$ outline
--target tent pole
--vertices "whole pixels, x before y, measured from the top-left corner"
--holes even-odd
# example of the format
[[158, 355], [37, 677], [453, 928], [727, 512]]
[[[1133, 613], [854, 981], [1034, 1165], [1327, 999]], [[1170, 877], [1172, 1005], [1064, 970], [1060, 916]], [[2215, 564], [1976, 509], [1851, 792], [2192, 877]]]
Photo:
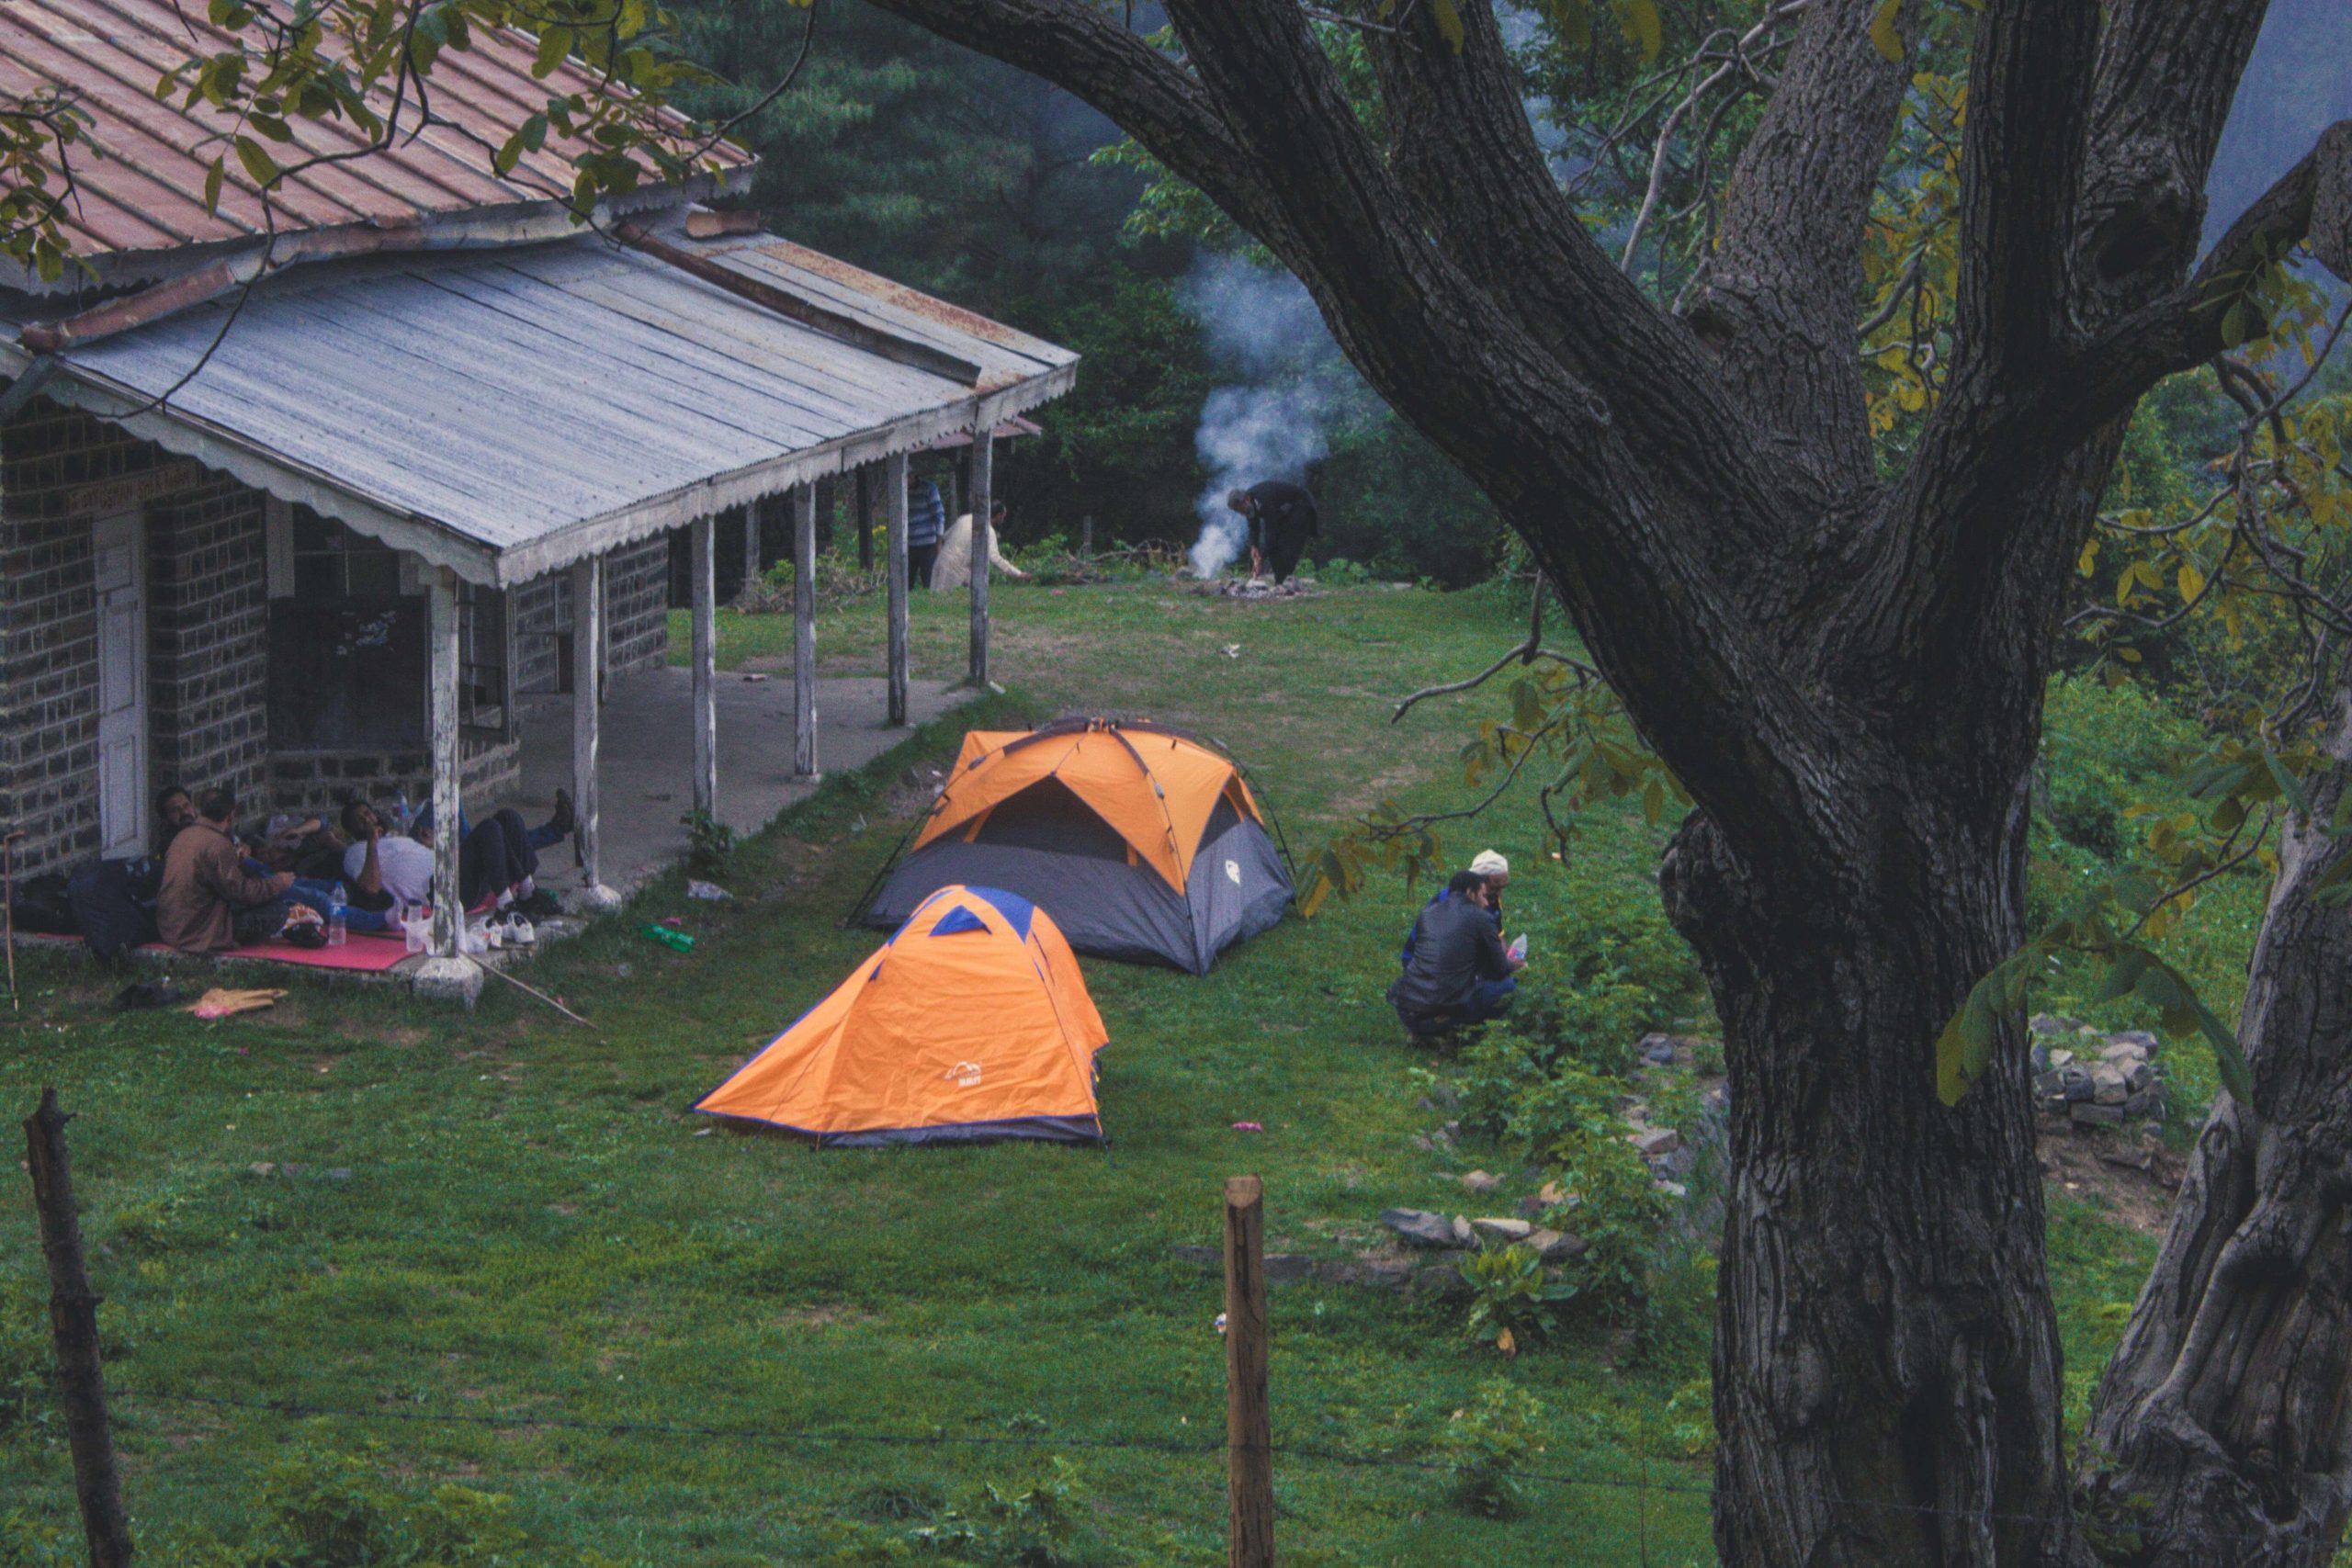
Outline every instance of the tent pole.
[[909, 723], [909, 457], [904, 452], [888, 457], [885, 467], [885, 502], [888, 511], [888, 724], [892, 727], [903, 727]]
[[794, 603], [795, 772], [798, 778], [812, 780], [820, 776], [817, 731], [815, 620], [816, 532], [817, 493], [814, 485], [804, 484], [793, 493], [794, 532]]
[[989, 665], [991, 514], [993, 508], [993, 422], [984, 419], [976, 430], [968, 456], [972, 523], [969, 570], [970, 610], [969, 685], [984, 693], [990, 688]]
[[709, 818], [717, 817], [717, 780], [715, 633], [714, 519], [707, 514], [689, 525], [692, 551], [693, 705], [693, 808]]
[[593, 900], [600, 886], [598, 766], [602, 696], [598, 677], [603, 614], [603, 558], [591, 554], [571, 567], [573, 728], [572, 789], [576, 818], [574, 842], [584, 887]]
[[456, 579], [448, 568], [427, 567], [429, 669], [428, 700], [432, 812], [435, 839], [433, 849], [431, 951], [439, 959], [458, 956], [464, 917], [460, 879], [462, 753], [459, 716], [461, 669]]

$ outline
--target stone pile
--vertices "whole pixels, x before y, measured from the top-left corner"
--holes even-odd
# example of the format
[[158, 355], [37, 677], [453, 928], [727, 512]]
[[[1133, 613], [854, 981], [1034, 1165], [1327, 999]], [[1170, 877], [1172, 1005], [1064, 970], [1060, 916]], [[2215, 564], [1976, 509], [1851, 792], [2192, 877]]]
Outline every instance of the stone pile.
[[2158, 1043], [2154, 1034], [2134, 1031], [2106, 1034], [2073, 1020], [2037, 1015], [2030, 1021], [2035, 1097], [2043, 1114], [2076, 1126], [2119, 1126], [2131, 1122], [2161, 1122], [2165, 1106], [2165, 1086], [2157, 1061]]

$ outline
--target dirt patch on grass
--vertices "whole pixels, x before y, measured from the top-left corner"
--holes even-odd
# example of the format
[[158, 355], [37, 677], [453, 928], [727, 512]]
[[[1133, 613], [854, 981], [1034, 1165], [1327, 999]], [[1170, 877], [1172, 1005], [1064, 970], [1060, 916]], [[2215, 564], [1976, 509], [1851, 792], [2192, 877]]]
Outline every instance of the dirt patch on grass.
[[2046, 1179], [2071, 1197], [2098, 1203], [2118, 1222], [2141, 1234], [2155, 1237], [2163, 1233], [2182, 1176], [2182, 1160], [2158, 1145], [2088, 1131], [2044, 1130], [2038, 1141], [2038, 1155]]
[[816, 1304], [780, 1314], [775, 1320], [779, 1326], [805, 1330], [824, 1330], [838, 1326], [864, 1326], [880, 1321], [876, 1315], [840, 1303]]

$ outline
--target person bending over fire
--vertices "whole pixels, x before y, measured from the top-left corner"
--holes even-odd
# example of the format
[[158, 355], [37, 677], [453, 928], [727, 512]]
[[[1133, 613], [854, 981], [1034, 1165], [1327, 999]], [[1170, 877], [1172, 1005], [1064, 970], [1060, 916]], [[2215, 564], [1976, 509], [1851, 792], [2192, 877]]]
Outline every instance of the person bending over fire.
[[1252, 578], [1264, 576], [1271, 565], [1272, 580], [1278, 586], [1293, 572], [1305, 550], [1307, 539], [1319, 534], [1319, 517], [1312, 496], [1304, 487], [1283, 480], [1267, 480], [1244, 490], [1233, 490], [1227, 498], [1227, 507], [1249, 521], [1249, 545]]

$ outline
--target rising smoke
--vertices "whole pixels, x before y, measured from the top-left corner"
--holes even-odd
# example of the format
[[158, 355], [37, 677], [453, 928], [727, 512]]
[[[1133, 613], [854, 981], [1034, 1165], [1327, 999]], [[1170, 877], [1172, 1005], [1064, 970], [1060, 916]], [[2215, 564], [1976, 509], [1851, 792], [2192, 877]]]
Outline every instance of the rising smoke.
[[1218, 574], [1247, 547], [1247, 525], [1224, 505], [1227, 491], [1272, 478], [1302, 481], [1308, 465], [1328, 453], [1332, 425], [1354, 398], [1369, 395], [1344, 359], [1304, 287], [1287, 274], [1234, 255], [1203, 255], [1180, 290], [1186, 307], [1201, 322], [1210, 357], [1226, 381], [1205, 399], [1195, 449], [1210, 478], [1195, 502], [1203, 528], [1190, 553], [1193, 571], [1204, 578]]

